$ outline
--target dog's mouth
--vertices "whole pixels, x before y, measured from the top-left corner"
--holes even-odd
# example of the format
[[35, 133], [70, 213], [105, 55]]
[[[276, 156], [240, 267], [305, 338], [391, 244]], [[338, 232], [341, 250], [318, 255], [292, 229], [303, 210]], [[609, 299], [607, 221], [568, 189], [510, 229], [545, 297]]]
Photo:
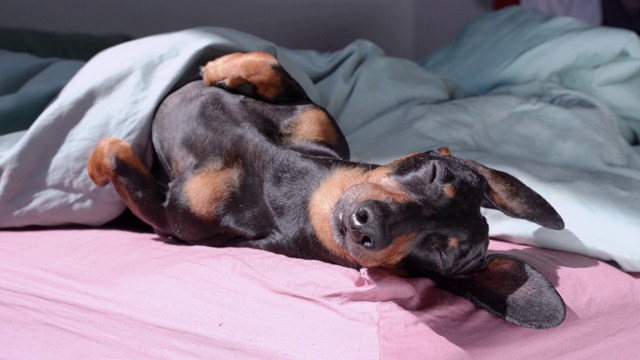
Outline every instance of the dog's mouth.
[[335, 208], [332, 215], [332, 227], [334, 239], [341, 247], [345, 248], [346, 237], [348, 230], [348, 225], [345, 220], [346, 220], [346, 216], [344, 210], [338, 208], [341, 206], [336, 206], [336, 210]]
[[342, 237], [346, 236], [347, 228], [346, 224], [344, 222], [344, 212], [339, 212], [337, 216], [337, 220], [336, 220], [338, 231], [341, 237]]
[[352, 247], [351, 241], [349, 241], [349, 234], [350, 230], [349, 227], [348, 218], [350, 213], [349, 209], [352, 206], [345, 206], [344, 201], [340, 201], [335, 207], [332, 213], [331, 218], [332, 216], [331, 222], [333, 235], [334, 239], [339, 246], [351, 254], [353, 254], [351, 247]]

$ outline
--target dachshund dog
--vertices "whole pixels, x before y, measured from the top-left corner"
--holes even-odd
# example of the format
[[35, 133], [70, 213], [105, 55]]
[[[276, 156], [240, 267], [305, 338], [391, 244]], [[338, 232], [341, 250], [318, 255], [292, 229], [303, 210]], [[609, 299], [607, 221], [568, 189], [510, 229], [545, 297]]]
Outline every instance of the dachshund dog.
[[260, 52], [230, 54], [208, 62], [201, 70], [202, 79], [190, 82], [168, 95], [158, 107], [152, 126], [152, 140], [157, 160], [152, 172], [144, 165], [128, 143], [114, 138], [103, 139], [88, 160], [88, 171], [94, 183], [102, 187], [111, 182], [130, 210], [159, 234], [189, 243], [223, 247], [251, 247], [299, 258], [315, 259], [354, 268], [377, 267], [399, 276], [431, 278], [443, 288], [469, 299], [479, 307], [510, 322], [526, 327], [545, 328], [556, 326], [565, 318], [565, 304], [552, 285], [543, 275], [522, 260], [502, 254], [486, 254], [489, 241], [487, 223], [480, 210], [481, 206], [496, 209], [510, 216], [528, 220], [550, 229], [563, 229], [563, 220], [547, 201], [514, 177], [472, 161], [453, 157], [447, 147], [409, 155], [384, 165], [348, 161], [350, 148], [331, 114], [312, 102], [303, 89], [272, 55]]

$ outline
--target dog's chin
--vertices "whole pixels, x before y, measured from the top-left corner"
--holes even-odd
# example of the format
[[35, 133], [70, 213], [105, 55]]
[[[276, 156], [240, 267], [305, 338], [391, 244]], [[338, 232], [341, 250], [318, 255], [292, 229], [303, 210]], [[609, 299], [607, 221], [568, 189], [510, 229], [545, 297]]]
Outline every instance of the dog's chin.
[[378, 250], [370, 249], [349, 239], [347, 215], [353, 212], [352, 210], [356, 206], [351, 204], [346, 204], [346, 206], [340, 206], [340, 204], [333, 209], [331, 216], [331, 223], [333, 239], [346, 253], [350, 259], [358, 265], [358, 267], [368, 267], [372, 265], [370, 264], [373, 253], [380, 251]]

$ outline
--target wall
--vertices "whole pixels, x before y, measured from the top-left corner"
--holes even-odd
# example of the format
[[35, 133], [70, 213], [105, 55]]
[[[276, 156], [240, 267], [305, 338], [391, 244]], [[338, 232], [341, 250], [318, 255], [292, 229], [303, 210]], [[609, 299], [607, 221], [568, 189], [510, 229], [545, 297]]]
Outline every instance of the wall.
[[296, 48], [312, 48], [323, 51], [339, 49], [355, 38], [365, 38], [375, 42], [391, 55], [415, 59], [419, 58], [452, 39], [459, 27], [469, 20], [478, 17], [490, 9], [490, 0], [347, 0], [179, 0], [0, 0], [0, 26], [16, 27], [65, 32], [103, 33], [126, 33], [136, 37], [198, 26], [210, 25], [229, 27], [248, 32], [285, 46]]

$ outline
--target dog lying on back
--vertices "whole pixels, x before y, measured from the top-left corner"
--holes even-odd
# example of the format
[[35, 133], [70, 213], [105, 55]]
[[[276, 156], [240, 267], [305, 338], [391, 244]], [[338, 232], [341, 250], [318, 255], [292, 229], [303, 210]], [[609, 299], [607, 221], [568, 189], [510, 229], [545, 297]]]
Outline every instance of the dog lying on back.
[[210, 62], [200, 70], [203, 80], [193, 81], [167, 96], [160, 105], [153, 121], [152, 139], [158, 161], [153, 173], [144, 165], [128, 143], [112, 138], [102, 140], [88, 160], [88, 171], [93, 181], [101, 187], [111, 182], [131, 211], [159, 234], [192, 244], [257, 248], [294, 257], [320, 260], [354, 268], [379, 267], [399, 276], [431, 278], [442, 287], [467, 298], [490, 313], [521, 326], [546, 328], [558, 325], [565, 317], [565, 305], [552, 285], [543, 275], [521, 260], [507, 255], [486, 253], [489, 241], [487, 224], [480, 211], [481, 207], [497, 209], [510, 216], [528, 220], [550, 229], [561, 229], [565, 226], [560, 216], [542, 197], [513, 177], [475, 162], [454, 157], [447, 148], [412, 154], [384, 165], [350, 162], [348, 144], [333, 118], [322, 108], [312, 102], [301, 87], [270, 54], [257, 52], [229, 54]]

